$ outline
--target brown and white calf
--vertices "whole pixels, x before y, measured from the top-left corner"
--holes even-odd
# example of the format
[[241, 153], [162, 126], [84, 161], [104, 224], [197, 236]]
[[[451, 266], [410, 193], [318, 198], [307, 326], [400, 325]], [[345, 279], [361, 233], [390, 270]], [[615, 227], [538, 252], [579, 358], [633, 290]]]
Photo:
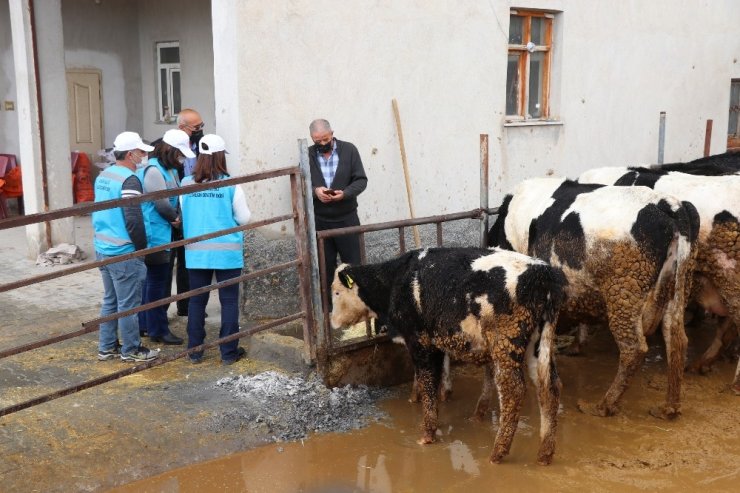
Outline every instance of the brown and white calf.
[[[708, 312], [727, 318], [721, 322], [711, 345], [689, 368], [699, 371], [712, 364], [733, 334], [740, 333], [740, 175], [704, 176], [650, 169], [598, 168], [586, 172], [579, 177], [579, 183], [612, 183], [622, 186], [647, 186], [657, 191], [691, 203], [696, 209], [700, 218], [700, 226], [698, 234], [698, 252], [694, 274], [694, 284], [691, 297]], [[732, 388], [740, 396], [740, 360], [738, 364]], [[701, 169], [692, 169], [698, 173]]]
[[695, 253], [693, 231], [698, 228], [696, 212], [692, 206], [644, 187], [610, 187], [580, 184], [563, 178], [537, 178], [523, 181], [504, 200], [495, 223], [489, 232], [489, 246], [499, 246], [540, 258], [562, 269], [568, 280], [568, 300], [560, 314], [571, 320], [605, 320], [620, 351], [619, 370], [605, 395], [596, 405], [579, 403], [580, 410], [601, 416], [617, 413], [618, 404], [632, 377], [640, 366], [648, 349], [646, 339], [662, 321], [669, 371], [666, 403], [651, 410], [651, 414], [670, 419], [679, 414], [682, 383], [687, 341], [683, 324], [683, 318], [692, 264]]
[[433, 443], [437, 426], [437, 395], [446, 351], [455, 359], [477, 362], [492, 361], [500, 403], [500, 423], [490, 460], [496, 464], [509, 453], [526, 390], [525, 371], [527, 367], [537, 389], [541, 418], [539, 464], [550, 464], [555, 448], [555, 433], [560, 395], [560, 382], [553, 357], [553, 338], [558, 311], [563, 301], [565, 278], [560, 270], [527, 256], [498, 249], [452, 248], [435, 248], [409, 252], [385, 263], [361, 266], [342, 265], [337, 269], [332, 286], [333, 309], [331, 315], [332, 326], [336, 328], [353, 324], [379, 315], [400, 333], [411, 356], [421, 391], [423, 416], [421, 444]]

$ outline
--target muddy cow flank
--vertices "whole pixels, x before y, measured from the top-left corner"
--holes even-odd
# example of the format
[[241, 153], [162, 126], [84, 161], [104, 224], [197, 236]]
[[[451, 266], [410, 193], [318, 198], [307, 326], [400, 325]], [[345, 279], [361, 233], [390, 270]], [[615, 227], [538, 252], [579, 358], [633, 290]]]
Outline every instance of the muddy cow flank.
[[[723, 346], [733, 339], [729, 335], [740, 331], [740, 250], [740, 175], [712, 176], [702, 176], [659, 170], [630, 170], [619, 176], [619, 168], [598, 168], [585, 172], [578, 180], [593, 183], [611, 183], [624, 186], [648, 186], [660, 193], [667, 194], [691, 203], [697, 209], [700, 220], [698, 236], [698, 249], [691, 298], [709, 312], [726, 318], [719, 326], [714, 341], [701, 357], [690, 366], [696, 371], [709, 366], [719, 355]], [[740, 395], [740, 360], [732, 387]]]
[[646, 336], [654, 332], [662, 319], [669, 371], [667, 400], [664, 405], [650, 410], [655, 415], [669, 419], [678, 415], [686, 345], [683, 317], [692, 264], [695, 253], [694, 243], [698, 220], [694, 207], [644, 187], [630, 188], [580, 184], [563, 178], [538, 178], [524, 181], [504, 200], [495, 223], [489, 232], [489, 245], [503, 247], [540, 258], [563, 269], [568, 281], [567, 291], [568, 299], [561, 313], [570, 320], [602, 320], [607, 322], [620, 350], [619, 368], [614, 380], [604, 397], [595, 405], [579, 403], [580, 410], [607, 417], [617, 412], [620, 399], [647, 352]]
[[563, 298], [565, 278], [562, 272], [540, 261], [513, 252], [467, 248], [437, 248], [409, 252], [395, 259], [379, 264], [360, 266], [341, 265], [336, 272], [332, 287], [333, 309], [330, 320], [335, 329], [379, 315], [400, 333], [410, 354], [420, 386], [423, 412], [423, 435], [419, 443], [434, 442], [437, 425], [437, 393], [445, 352], [450, 353], [455, 359], [492, 362], [500, 403], [500, 422], [490, 460], [497, 464], [508, 454], [517, 426], [525, 392], [525, 367], [537, 387], [541, 418], [540, 445], [537, 462], [544, 465], [551, 462], [555, 445], [555, 431], [560, 392], [560, 384], [553, 357], [554, 326]]

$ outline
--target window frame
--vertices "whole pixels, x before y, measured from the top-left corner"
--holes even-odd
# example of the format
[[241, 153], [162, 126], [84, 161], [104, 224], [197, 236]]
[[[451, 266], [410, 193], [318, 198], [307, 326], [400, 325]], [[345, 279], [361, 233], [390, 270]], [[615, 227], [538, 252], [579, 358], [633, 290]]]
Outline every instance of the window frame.
[[[180, 73], [180, 100], [182, 100], [182, 76], [181, 63], [163, 63], [161, 59], [161, 50], [164, 48], [178, 48], [178, 57], [181, 61], [180, 45], [180, 41], [163, 41], [155, 43], [156, 57], [157, 67], [156, 71], [157, 89], [157, 104], [158, 112], [157, 117], [159, 122], [172, 123], [177, 117], [178, 113], [173, 113], [174, 107], [173, 80], [173, 73]], [[166, 70], [167, 107], [163, 105], [162, 96], [162, 82], [161, 71]], [[164, 108], [169, 108], [170, 112], [168, 115]]]
[[[523, 18], [522, 29], [522, 44], [507, 44], [507, 61], [510, 54], [519, 56], [517, 79], [518, 86], [517, 101], [517, 114], [506, 114], [505, 119], [510, 122], [537, 121], [550, 121], [550, 89], [552, 73], [553, 43], [553, 22], [556, 14], [550, 12], [520, 9], [510, 9], [510, 15], [518, 16]], [[539, 117], [532, 117], [528, 114], [529, 100], [530, 65], [531, 53], [544, 52], [543, 61], [543, 70], [541, 112]], [[533, 17], [541, 18], [545, 20], [544, 44], [536, 45], [531, 52], [527, 48], [527, 44], [531, 39], [531, 25]], [[508, 99], [505, 103], [505, 108], [508, 107]], [[508, 79], [508, 62], [507, 64], [507, 81]]]

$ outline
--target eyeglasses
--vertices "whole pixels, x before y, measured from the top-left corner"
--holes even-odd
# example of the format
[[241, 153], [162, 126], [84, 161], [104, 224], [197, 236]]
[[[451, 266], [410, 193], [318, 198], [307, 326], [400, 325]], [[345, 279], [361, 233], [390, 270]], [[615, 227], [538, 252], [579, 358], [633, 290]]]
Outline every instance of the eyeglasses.
[[205, 127], [205, 123], [203, 122], [200, 123], [196, 125], [192, 125], [188, 124], [187, 126], [193, 130], [193, 131], [197, 131], [201, 130]]

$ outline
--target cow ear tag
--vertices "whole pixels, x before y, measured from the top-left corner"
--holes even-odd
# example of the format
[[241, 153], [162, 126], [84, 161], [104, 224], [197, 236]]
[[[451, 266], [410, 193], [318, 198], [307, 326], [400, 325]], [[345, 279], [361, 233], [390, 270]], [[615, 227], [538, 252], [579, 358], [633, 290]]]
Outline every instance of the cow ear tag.
[[350, 289], [352, 289], [354, 282], [354, 281], [349, 275], [345, 275], [347, 287]]

